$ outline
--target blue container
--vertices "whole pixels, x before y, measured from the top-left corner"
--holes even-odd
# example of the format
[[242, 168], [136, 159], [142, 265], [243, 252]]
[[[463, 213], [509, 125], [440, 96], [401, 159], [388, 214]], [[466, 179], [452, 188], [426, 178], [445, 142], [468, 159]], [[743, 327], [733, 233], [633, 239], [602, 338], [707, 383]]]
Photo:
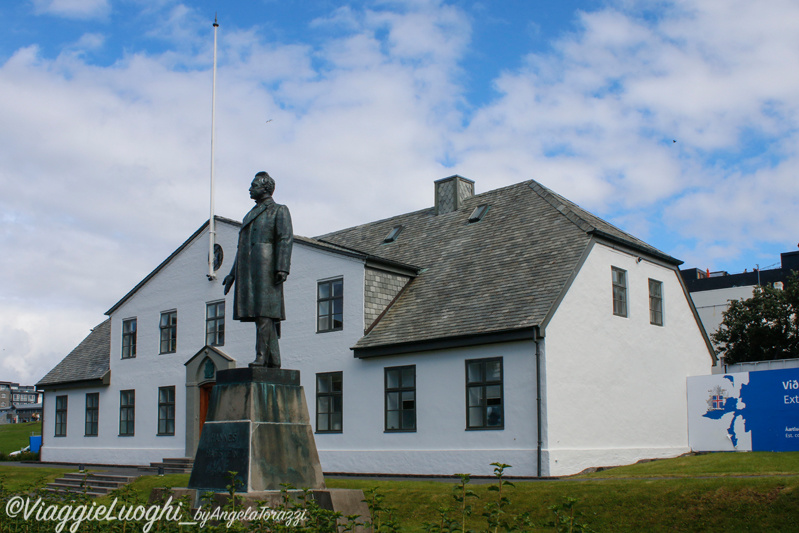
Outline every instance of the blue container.
[[29, 439], [30, 451], [33, 453], [38, 453], [40, 449], [42, 442], [42, 435], [38, 436], [30, 436]]

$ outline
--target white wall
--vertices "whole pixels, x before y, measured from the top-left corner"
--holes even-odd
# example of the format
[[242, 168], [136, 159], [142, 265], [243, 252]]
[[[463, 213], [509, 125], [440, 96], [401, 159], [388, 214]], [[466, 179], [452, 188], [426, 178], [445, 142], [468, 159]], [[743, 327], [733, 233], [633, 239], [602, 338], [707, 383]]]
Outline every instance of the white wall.
[[[344, 418], [342, 434], [317, 434], [316, 439], [324, 471], [331, 472], [391, 473], [450, 475], [461, 472], [487, 476], [494, 473], [490, 463], [500, 461], [514, 466], [509, 474], [531, 476], [536, 474], [535, 365], [535, 345], [530, 341], [358, 360], [344, 368], [343, 380], [344, 396], [343, 400]], [[504, 372], [504, 430], [466, 430], [465, 360], [502, 356]], [[416, 393], [417, 427], [415, 432], [384, 432], [384, 368], [404, 365], [416, 365]]]
[[[226, 299], [226, 345], [220, 349], [234, 357], [246, 346], [254, 345], [254, 332], [232, 319], [232, 292], [224, 298], [221, 281], [229, 270], [235, 256], [238, 228], [224, 223], [217, 223], [217, 243], [222, 245], [225, 256], [216, 281], [207, 280], [208, 235], [207, 229], [112, 314], [110, 350], [111, 385], [101, 390], [99, 413], [99, 437], [82, 437], [84, 412], [74, 408], [70, 397], [68, 437], [64, 439], [46, 438], [41, 458], [48, 461], [85, 462], [107, 464], [147, 464], [168, 457], [181, 457], [185, 455], [186, 380], [184, 363], [205, 345], [205, 321], [206, 303]], [[175, 385], [175, 436], [158, 436], [158, 387]], [[135, 436], [119, 436], [119, 412], [120, 390], [135, 389]], [[160, 313], [177, 309], [177, 349], [175, 353], [160, 354]], [[137, 353], [135, 358], [121, 359], [122, 320], [135, 317], [137, 321]], [[47, 391], [45, 424], [53, 426], [54, 393]], [[70, 430], [80, 426], [80, 434]], [[73, 393], [86, 395], [82, 389]], [[43, 429], [52, 432], [53, 427]]]
[[[590, 467], [628, 464], [639, 459], [675, 456], [688, 451], [686, 411], [686, 376], [710, 373], [711, 357], [681, 285], [677, 271], [617, 250], [601, 244], [595, 244], [565, 297], [546, 329], [546, 387], [547, 453], [550, 475], [574, 474]], [[613, 316], [611, 265], [627, 271], [628, 318]], [[663, 282], [664, 326], [650, 325], [648, 278]]]
[[691, 297], [703, 324], [708, 336], [716, 332], [723, 318], [723, 314], [729, 306], [729, 300], [738, 300], [751, 298], [753, 294], [754, 286], [745, 286], [695, 292], [691, 293]]
[[[229, 271], [235, 257], [239, 227], [220, 222], [216, 224], [217, 242], [223, 247], [225, 258], [214, 282], [207, 279], [208, 234], [205, 230], [168, 264], [113, 313], [111, 328], [111, 385], [100, 389], [99, 437], [83, 437], [85, 389], [70, 391], [67, 438], [46, 438], [42, 458], [47, 461], [82, 462], [109, 464], [147, 464], [168, 457], [185, 456], [186, 404], [186, 377], [184, 363], [205, 346], [205, 321], [206, 303], [225, 299], [225, 345], [218, 348], [237, 361], [237, 366], [242, 367], [255, 359], [255, 329], [253, 324], [233, 320], [233, 292], [223, 296], [222, 281]], [[284, 288], [287, 318], [283, 323], [281, 345], [282, 368], [300, 369], [312, 420], [315, 413], [315, 373], [343, 369], [356, 362], [350, 348], [363, 333], [363, 260], [331, 253], [296, 241], [293, 251], [292, 270]], [[345, 318], [343, 331], [316, 334], [316, 300], [317, 280], [343, 276], [345, 295]], [[175, 436], [157, 436], [158, 387], [175, 385]], [[120, 390], [136, 390], [135, 436], [118, 436]], [[161, 312], [177, 309], [177, 351], [170, 354], [160, 354], [160, 332], [159, 323]], [[121, 359], [122, 320], [135, 317], [137, 321], [137, 356], [129, 359]], [[45, 421], [48, 426], [54, 425], [54, 397], [62, 392], [47, 392]], [[53, 432], [52, 426], [44, 430]]]
[[[491, 462], [501, 461], [513, 465], [513, 475], [535, 475], [535, 413], [529, 410], [535, 405], [534, 343], [528, 342], [365, 359], [355, 359], [351, 348], [363, 334], [363, 308], [364, 266], [361, 260], [327, 252], [312, 247], [295, 245], [292, 262], [292, 271], [286, 290], [287, 319], [284, 323], [281, 350], [284, 368], [300, 369], [312, 424], [315, 429], [315, 373], [341, 371], [343, 378], [343, 433], [316, 433], [315, 438], [324, 472], [440, 474], [449, 475], [463, 471], [487, 475], [493, 473]], [[505, 430], [465, 431], [465, 359], [503, 356], [506, 379]], [[384, 432], [384, 367], [416, 364], [417, 431], [409, 432]], [[338, 277], [344, 280], [344, 328], [336, 332], [316, 333], [316, 293], [318, 281]]]

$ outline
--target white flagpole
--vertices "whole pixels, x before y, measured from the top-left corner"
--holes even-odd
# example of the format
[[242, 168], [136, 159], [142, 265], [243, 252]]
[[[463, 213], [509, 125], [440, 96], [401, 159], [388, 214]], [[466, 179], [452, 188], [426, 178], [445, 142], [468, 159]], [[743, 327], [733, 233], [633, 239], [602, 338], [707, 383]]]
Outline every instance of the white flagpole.
[[215, 165], [214, 161], [215, 139], [215, 103], [216, 81], [217, 59], [217, 36], [218, 24], [216, 16], [213, 24], [214, 30], [213, 72], [212, 93], [211, 152], [210, 185], [210, 206], [209, 229], [209, 272], [207, 276], [210, 282], [216, 279], [214, 268], [215, 225], [214, 214], [214, 181]]

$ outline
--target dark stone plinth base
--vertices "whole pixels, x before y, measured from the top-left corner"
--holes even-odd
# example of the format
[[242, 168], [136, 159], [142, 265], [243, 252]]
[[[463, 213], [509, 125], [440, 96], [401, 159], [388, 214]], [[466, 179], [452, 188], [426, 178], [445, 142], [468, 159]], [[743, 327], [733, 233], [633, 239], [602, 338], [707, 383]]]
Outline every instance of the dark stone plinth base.
[[324, 489], [323, 475], [313, 435], [299, 371], [253, 367], [218, 371], [217, 382], [212, 391], [206, 421], [203, 428], [188, 487], [207, 491], [224, 492], [231, 483], [229, 472], [235, 472], [237, 489], [246, 493], [281, 489], [283, 484], [287, 483], [299, 489]]
[[221, 370], [217, 372], [217, 384], [224, 383], [235, 383], [260, 382], [300, 386], [300, 373], [298, 370], [284, 369], [277, 369], [260, 366]]
[[[363, 491], [358, 489], [318, 489], [310, 491], [310, 494], [321, 508], [341, 513], [343, 518], [339, 519], [339, 524], [344, 525], [347, 521], [345, 517], [349, 516], [358, 515], [357, 522], [364, 523], [371, 522], [369, 510], [364, 498]], [[230, 499], [229, 494], [216, 492], [210, 502], [203, 497], [203, 491], [185, 488], [160, 489], [156, 488], [150, 493], [149, 504], [165, 501], [171, 495], [174, 501], [188, 495], [192, 506], [191, 515], [186, 517], [188, 521], [194, 521], [196, 514], [196, 510], [206, 503], [210, 504], [209, 514], [216, 507], [229, 507]], [[283, 491], [262, 491], [260, 492], [236, 493], [236, 509], [249, 508], [260, 510], [265, 507], [271, 510], [279, 510], [284, 506]], [[294, 502], [301, 505], [303, 492], [298, 490], [289, 490], [288, 493]], [[354, 533], [372, 533], [373, 528], [360, 526], [353, 529]]]

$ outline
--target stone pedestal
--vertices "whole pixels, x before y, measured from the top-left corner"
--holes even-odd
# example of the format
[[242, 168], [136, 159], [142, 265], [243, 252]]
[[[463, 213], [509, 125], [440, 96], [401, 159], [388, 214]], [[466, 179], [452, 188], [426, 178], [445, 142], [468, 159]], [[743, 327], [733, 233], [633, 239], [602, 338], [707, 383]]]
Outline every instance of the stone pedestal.
[[204, 491], [225, 492], [230, 482], [229, 471], [236, 472], [236, 491], [244, 492], [279, 491], [286, 482], [299, 489], [324, 489], [322, 471], [313, 435], [299, 371], [259, 367], [218, 370], [216, 384], [212, 391], [206, 421], [203, 428], [188, 487]]

